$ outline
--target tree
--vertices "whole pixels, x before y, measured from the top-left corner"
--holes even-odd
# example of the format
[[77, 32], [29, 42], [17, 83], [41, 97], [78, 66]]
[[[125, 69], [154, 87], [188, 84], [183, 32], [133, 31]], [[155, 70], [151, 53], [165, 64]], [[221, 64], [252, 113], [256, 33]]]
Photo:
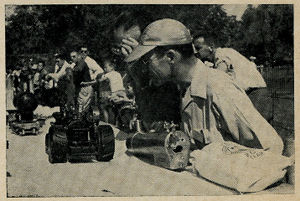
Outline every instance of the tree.
[[18, 55], [37, 54], [47, 53], [51, 55], [59, 50], [67, 53], [82, 46], [87, 46], [95, 59], [99, 62], [103, 56], [109, 55], [112, 41], [112, 29], [117, 17], [123, 12], [138, 10], [152, 15], [154, 20], [164, 18], [172, 18], [180, 21], [188, 27], [193, 35], [201, 35], [212, 40], [216, 47], [233, 47], [242, 53], [247, 56], [253, 55], [258, 57], [261, 62], [266, 60], [270, 61], [274, 60], [279, 61], [290, 58], [293, 53], [293, 7], [290, 5], [261, 5], [256, 8], [249, 5], [244, 14], [241, 21], [237, 21], [235, 17], [227, 16], [221, 5], [19, 5], [14, 8], [15, 14], [6, 17], [6, 46], [7, 64], [15, 63]]
[[242, 39], [238, 45], [240, 50], [247, 55], [254, 55], [258, 57], [258, 62], [263, 63], [267, 61], [270, 63], [276, 64], [290, 62], [294, 59], [292, 58], [293, 52], [293, 6], [288, 4], [282, 5], [271, 5], [260, 5], [256, 8], [249, 6], [245, 12], [242, 17], [242, 21], [241, 28]]

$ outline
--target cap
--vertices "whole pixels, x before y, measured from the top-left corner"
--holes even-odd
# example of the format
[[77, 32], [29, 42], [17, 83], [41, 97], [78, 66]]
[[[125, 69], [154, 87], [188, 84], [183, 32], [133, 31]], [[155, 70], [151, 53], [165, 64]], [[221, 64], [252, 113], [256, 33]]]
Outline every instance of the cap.
[[165, 19], [158, 20], [148, 25], [145, 29], [140, 38], [140, 44], [134, 48], [134, 49], [125, 59], [126, 62], [130, 62], [138, 59], [151, 50], [158, 46], [179, 45], [192, 43], [192, 38], [190, 33], [188, 29], [180, 22], [176, 20], [167, 18]]

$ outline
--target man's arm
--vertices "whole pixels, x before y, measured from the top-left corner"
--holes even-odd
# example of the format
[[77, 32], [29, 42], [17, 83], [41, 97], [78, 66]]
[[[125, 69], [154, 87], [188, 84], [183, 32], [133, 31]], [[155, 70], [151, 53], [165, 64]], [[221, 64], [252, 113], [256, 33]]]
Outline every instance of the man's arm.
[[66, 69], [70, 66], [64, 65], [60, 70], [60, 71], [56, 73], [51, 73], [47, 75], [52, 78], [53, 78], [57, 83], [59, 79], [66, 74]]
[[283, 149], [283, 145], [282, 141], [280, 137], [275, 130], [260, 114], [255, 108], [243, 89], [239, 87], [232, 81], [228, 79], [224, 78], [217, 79], [223, 82], [221, 87], [220, 83], [217, 85], [213, 86], [214, 90], [213, 95], [214, 108], [215, 116], [219, 116], [221, 120], [221, 127], [226, 130], [231, 136], [234, 140], [243, 145], [251, 147], [259, 147], [260, 144], [262, 149], [269, 149], [274, 152], [281, 153]]
[[91, 72], [91, 74], [90, 75], [92, 80], [96, 79], [96, 78], [98, 74], [102, 74], [104, 72], [103, 70], [97, 63], [94, 59], [90, 58], [86, 60], [87, 66], [88, 64], [89, 69]]

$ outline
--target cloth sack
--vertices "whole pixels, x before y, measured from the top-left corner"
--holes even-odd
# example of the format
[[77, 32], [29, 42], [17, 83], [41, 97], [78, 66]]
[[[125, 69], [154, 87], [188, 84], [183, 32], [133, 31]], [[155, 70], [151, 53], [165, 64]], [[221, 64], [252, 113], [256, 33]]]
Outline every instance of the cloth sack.
[[295, 162], [290, 158], [261, 149], [248, 148], [230, 141], [226, 141], [224, 142], [214, 142], [206, 146], [201, 150], [196, 150], [191, 153], [191, 157], [194, 157], [193, 165], [196, 171], [198, 171], [199, 175], [211, 181], [236, 190], [240, 192], [255, 192], [263, 190], [267, 187], [283, 178], [286, 173], [286, 168]]

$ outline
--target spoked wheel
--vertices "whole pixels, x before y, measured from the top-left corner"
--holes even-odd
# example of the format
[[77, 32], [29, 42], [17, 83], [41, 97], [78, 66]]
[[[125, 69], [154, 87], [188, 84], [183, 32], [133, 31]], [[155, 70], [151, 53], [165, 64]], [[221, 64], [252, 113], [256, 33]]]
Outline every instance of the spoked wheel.
[[98, 146], [97, 150], [96, 159], [99, 161], [109, 161], [113, 159], [115, 148], [115, 140], [113, 131], [110, 125], [99, 125], [97, 131]]

